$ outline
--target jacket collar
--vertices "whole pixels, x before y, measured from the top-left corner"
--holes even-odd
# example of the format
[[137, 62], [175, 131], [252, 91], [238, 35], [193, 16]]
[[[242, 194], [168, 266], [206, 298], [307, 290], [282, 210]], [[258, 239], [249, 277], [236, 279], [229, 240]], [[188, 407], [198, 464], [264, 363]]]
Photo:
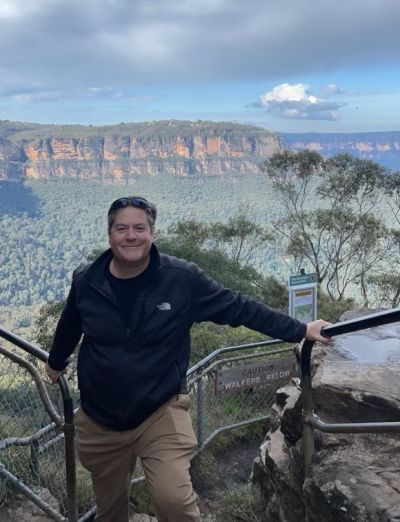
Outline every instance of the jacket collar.
[[[86, 273], [86, 278], [90, 285], [96, 289], [116, 305], [118, 305], [106, 276], [110, 262], [112, 258], [112, 253], [111, 249], [108, 249], [100, 255], [89, 267]], [[161, 261], [159, 252], [157, 248], [153, 243], [151, 247], [150, 254], [152, 261], [156, 268], [156, 272], [158, 272], [161, 266]]]

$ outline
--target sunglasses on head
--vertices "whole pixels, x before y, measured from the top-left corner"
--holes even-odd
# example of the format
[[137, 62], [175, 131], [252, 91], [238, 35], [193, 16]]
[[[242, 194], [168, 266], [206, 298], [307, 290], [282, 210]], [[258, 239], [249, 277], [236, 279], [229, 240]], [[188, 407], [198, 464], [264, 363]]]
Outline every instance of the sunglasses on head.
[[146, 199], [139, 197], [123, 197], [116, 200], [112, 203], [108, 212], [108, 216], [112, 211], [130, 206], [144, 209], [148, 213], [153, 217], [153, 213], [148, 201]]

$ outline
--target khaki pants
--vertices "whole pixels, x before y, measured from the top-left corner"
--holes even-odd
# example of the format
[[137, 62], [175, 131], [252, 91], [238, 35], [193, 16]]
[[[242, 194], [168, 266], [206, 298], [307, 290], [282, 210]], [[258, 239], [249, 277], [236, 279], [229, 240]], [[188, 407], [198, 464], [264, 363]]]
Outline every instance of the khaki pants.
[[75, 421], [77, 429], [77, 449], [82, 464], [91, 474], [96, 499], [97, 511], [95, 521], [100, 522], [129, 522], [129, 497], [131, 478], [136, 462], [137, 457], [140, 457], [153, 502], [159, 522], [199, 522], [200, 516], [189, 473], [189, 455], [197, 443], [189, 413], [190, 400], [187, 395], [179, 394], [168, 401], [140, 425], [134, 429], [121, 431], [112, 430], [99, 424], [85, 414], [81, 408], [77, 412]]

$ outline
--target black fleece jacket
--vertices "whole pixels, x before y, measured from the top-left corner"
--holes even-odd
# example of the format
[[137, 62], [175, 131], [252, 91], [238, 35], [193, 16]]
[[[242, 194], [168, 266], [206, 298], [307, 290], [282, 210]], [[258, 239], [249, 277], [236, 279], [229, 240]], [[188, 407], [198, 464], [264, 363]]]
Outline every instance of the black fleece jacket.
[[194, 322], [212, 321], [218, 324], [242, 325], [275, 338], [297, 342], [305, 336], [306, 325], [243, 294], [231, 291], [212, 279], [194, 263], [159, 253], [153, 244], [151, 254], [156, 266], [154, 278], [137, 297], [128, 329], [125, 324], [106, 276], [112, 254], [109, 249], [95, 261], [77, 269], [74, 273], [71, 289], [64, 309], [56, 329], [55, 338], [49, 356], [49, 366], [57, 371], [63, 369], [83, 334], [83, 338], [78, 358], [78, 379], [83, 410], [96, 421], [113, 429], [122, 430], [136, 427], [181, 389], [188, 368], [190, 353], [190, 328]]

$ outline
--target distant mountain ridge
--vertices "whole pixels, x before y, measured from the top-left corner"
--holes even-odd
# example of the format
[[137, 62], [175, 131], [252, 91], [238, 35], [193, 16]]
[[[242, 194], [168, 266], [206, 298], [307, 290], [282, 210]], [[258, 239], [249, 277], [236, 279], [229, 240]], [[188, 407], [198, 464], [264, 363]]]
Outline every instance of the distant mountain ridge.
[[319, 153], [323, 156], [331, 156], [340, 153], [349, 153], [357, 157], [365, 159], [369, 159], [393, 170], [400, 170], [400, 131], [389, 131], [385, 132], [345, 133], [276, 133], [280, 138], [284, 147], [296, 151], [300, 151], [306, 149], [313, 150]]
[[119, 183], [137, 175], [154, 175], [171, 174], [183, 176], [198, 175], [222, 175], [226, 174], [259, 172], [259, 164], [281, 147], [276, 135], [262, 128], [248, 125], [202, 121], [193, 122], [187, 121], [169, 120], [160, 122], [134, 123], [99, 127], [76, 125], [49, 125], [4, 121], [0, 121], [0, 180], [22, 181], [26, 179], [61, 178], [93, 179], [108, 183]]
[[283, 147], [296, 151], [307, 149], [315, 150], [325, 157], [340, 153], [349, 153], [357, 157], [370, 159], [394, 170], [400, 170], [400, 131], [356, 133], [273, 133], [261, 127], [225, 122], [171, 120], [101, 126], [35, 124], [0, 120], [0, 181], [23, 181], [27, 179], [49, 179], [68, 178], [97, 180], [103, 183], [122, 183], [132, 177], [140, 175], [217, 176], [260, 172], [259, 165], [273, 153]]

